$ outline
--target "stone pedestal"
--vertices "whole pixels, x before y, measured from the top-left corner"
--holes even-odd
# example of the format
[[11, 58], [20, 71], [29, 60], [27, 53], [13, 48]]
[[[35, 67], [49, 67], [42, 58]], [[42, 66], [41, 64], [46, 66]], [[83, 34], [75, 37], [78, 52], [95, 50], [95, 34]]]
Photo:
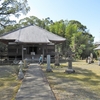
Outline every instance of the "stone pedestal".
[[50, 55], [47, 55], [47, 67], [46, 71], [48, 72], [52, 72], [52, 70], [50, 64]]
[[64, 71], [67, 73], [75, 73], [75, 71], [76, 70], [72, 69], [72, 60], [69, 56], [67, 59], [68, 63], [68, 69]]
[[88, 57], [88, 64], [91, 64], [91, 59], [92, 58]]
[[68, 69], [64, 71], [67, 73], [75, 73], [75, 70], [73, 69], [69, 69], [68, 67]]

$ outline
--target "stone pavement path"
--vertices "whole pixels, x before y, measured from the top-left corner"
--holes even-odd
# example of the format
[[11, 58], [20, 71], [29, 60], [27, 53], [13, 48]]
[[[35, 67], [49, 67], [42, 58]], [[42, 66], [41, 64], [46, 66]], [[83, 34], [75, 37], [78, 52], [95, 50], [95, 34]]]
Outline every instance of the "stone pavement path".
[[56, 99], [48, 83], [48, 82], [44, 76], [43, 71], [42, 73], [41, 67], [35, 64], [31, 65], [30, 65], [28, 70], [25, 75], [24, 79], [20, 88], [18, 91], [17, 95], [16, 96], [15, 100], [56, 100]]

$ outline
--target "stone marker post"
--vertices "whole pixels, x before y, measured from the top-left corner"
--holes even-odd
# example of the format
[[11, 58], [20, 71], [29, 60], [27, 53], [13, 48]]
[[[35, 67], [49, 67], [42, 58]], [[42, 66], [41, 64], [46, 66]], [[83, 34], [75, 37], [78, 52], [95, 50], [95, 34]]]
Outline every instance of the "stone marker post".
[[52, 72], [52, 70], [50, 64], [50, 55], [47, 55], [47, 67], [46, 71], [48, 72]]

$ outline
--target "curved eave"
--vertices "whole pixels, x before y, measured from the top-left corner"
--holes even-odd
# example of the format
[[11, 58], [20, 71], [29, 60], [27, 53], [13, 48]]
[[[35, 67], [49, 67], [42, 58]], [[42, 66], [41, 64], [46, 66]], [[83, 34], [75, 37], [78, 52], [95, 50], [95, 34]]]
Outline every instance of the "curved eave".
[[67, 39], [62, 39], [64, 40], [50, 40], [51, 42], [56, 43], [61, 43], [65, 41]]
[[10, 42], [14, 42], [16, 40], [12, 39], [0, 39], [0, 42], [7, 44]]
[[49, 44], [51, 42], [17, 42], [15, 43], [22, 44]]

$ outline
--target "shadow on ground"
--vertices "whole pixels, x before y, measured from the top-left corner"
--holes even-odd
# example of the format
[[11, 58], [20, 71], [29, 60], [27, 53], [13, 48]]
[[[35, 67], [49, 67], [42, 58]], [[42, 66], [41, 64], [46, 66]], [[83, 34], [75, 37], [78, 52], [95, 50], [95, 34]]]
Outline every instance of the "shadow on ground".
[[[57, 90], [59, 92], [54, 93], [58, 95], [56, 96], [60, 98], [59, 100], [67, 100], [65, 99], [70, 100], [100, 100], [100, 91], [99, 93], [96, 91], [92, 91], [91, 87], [94, 87], [98, 89], [96, 90], [100, 90], [97, 88], [100, 88], [100, 87], [95, 87], [100, 85], [100, 76], [98, 76], [95, 72], [94, 74], [91, 70], [85, 69], [74, 67], [76, 72], [72, 74], [68, 74], [64, 72], [65, 68], [54, 68], [53, 71], [54, 69], [53, 73], [49, 73], [45, 72], [48, 78], [48, 80], [53, 90]], [[90, 86], [90, 87], [87, 86], [91, 85]]]

